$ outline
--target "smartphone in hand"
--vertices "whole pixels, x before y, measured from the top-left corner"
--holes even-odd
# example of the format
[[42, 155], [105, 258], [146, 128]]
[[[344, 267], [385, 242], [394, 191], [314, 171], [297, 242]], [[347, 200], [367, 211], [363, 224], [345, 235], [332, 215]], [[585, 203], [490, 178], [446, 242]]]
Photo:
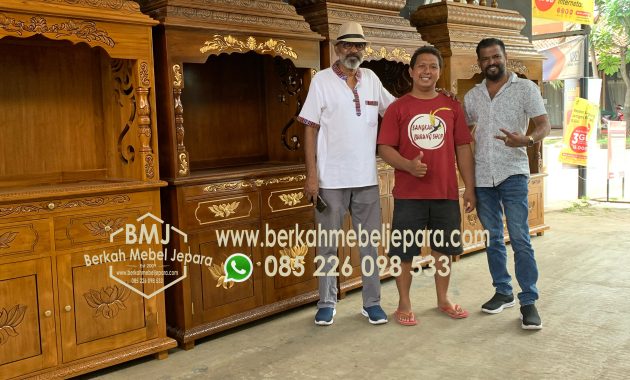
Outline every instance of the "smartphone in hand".
[[320, 195], [318, 195], [317, 198], [315, 205], [315, 207], [320, 213], [324, 211], [327, 207], [327, 205]]

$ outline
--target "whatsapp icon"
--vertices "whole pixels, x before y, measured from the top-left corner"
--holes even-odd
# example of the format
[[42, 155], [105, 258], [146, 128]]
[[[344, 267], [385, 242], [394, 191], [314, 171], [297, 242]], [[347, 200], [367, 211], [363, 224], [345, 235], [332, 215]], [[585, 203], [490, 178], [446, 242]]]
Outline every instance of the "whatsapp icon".
[[242, 253], [234, 253], [228, 257], [224, 264], [225, 281], [242, 282], [246, 281], [251, 275], [253, 271], [253, 264], [250, 258], [246, 255]]

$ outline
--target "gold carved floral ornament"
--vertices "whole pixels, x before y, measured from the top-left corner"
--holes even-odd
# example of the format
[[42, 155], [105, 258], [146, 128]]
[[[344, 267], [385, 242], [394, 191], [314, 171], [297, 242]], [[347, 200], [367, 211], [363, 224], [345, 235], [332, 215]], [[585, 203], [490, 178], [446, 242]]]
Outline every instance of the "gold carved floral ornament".
[[287, 46], [285, 40], [278, 40], [271, 38], [264, 42], [258, 42], [255, 37], [250, 36], [244, 41], [229, 35], [228, 36], [214, 35], [212, 40], [206, 41], [200, 49], [201, 53], [218, 53], [223, 51], [232, 50], [240, 52], [254, 51], [263, 54], [270, 53], [294, 59], [294, 60], [299, 57], [292, 47]]
[[251, 184], [246, 181], [235, 181], [233, 182], [228, 182], [216, 184], [209, 185], [203, 188], [203, 192], [210, 192], [225, 191], [236, 190], [246, 188], [250, 188]]
[[290, 206], [294, 206], [300, 203], [304, 195], [302, 192], [295, 192], [297, 193], [281, 194], [279, 197], [285, 205]]
[[222, 204], [209, 206], [208, 208], [214, 215], [216, 217], [226, 218], [235, 213], [240, 203], [239, 201], [235, 201], [230, 203], [224, 203]]
[[124, 286], [119, 287], [115, 285], [102, 288], [98, 291], [91, 289], [86, 293], [82, 294], [89, 306], [95, 309], [94, 317], [98, 317], [99, 315], [107, 319], [112, 319], [118, 314], [120, 310], [126, 310], [124, 303], [130, 295], [130, 292], [128, 288]]
[[27, 306], [18, 304], [9, 310], [7, 310], [4, 308], [0, 309], [0, 345], [4, 344], [8, 341], [10, 337], [15, 337], [20, 334], [15, 330], [18, 325], [23, 321], [25, 313]]
[[172, 66], [174, 77], [173, 86], [177, 88], [181, 87], [182, 85], [182, 76], [181, 67], [178, 63]]
[[365, 50], [364, 57], [366, 58], [383, 59], [400, 61], [404, 63], [410, 63], [411, 55], [403, 48], [395, 48], [390, 51], [388, 51], [385, 47], [381, 47], [379, 50], [375, 50], [372, 46], [367, 46]]
[[221, 286], [225, 289], [231, 289], [234, 285], [234, 281], [226, 281], [226, 278], [224, 270], [224, 263], [219, 264], [221, 265], [213, 264], [208, 268], [214, 278], [217, 282], [216, 287], [221, 287]]
[[119, 229], [124, 223], [124, 218], [117, 218], [115, 219], [108, 219], [96, 221], [91, 221], [87, 223], [84, 223], [84, 226], [91, 232], [93, 236], [107, 237], [110, 233], [115, 231]]
[[290, 261], [290, 266], [292, 270], [296, 270], [295, 265], [296, 261], [303, 265], [305, 264], [304, 258], [308, 253], [308, 246], [296, 246], [289, 248], [284, 248], [280, 251], [280, 255], [289, 257]]
[[188, 164], [187, 157], [186, 153], [180, 153], [179, 155], [180, 167], [179, 171], [180, 175], [184, 175], [188, 174], [189, 170], [189, 166]]

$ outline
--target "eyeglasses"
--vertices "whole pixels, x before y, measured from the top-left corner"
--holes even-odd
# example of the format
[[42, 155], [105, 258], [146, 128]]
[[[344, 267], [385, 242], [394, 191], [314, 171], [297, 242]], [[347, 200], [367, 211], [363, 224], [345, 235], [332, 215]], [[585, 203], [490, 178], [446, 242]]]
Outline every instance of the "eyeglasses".
[[343, 42], [342, 42], [339, 44], [346, 50], [351, 50], [352, 48], [356, 48], [357, 51], [363, 51], [366, 47], [366, 43]]

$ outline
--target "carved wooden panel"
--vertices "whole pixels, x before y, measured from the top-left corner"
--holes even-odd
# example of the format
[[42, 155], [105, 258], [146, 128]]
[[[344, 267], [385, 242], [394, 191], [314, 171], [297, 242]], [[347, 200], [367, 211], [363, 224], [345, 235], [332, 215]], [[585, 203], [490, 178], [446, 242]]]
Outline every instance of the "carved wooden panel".
[[258, 219], [260, 212], [259, 197], [259, 193], [247, 193], [249, 194], [222, 197], [209, 200], [189, 201], [185, 203], [185, 208], [187, 224], [192, 226], [204, 225], [224, 222], [238, 220], [245, 220]]
[[36, 370], [54, 366], [57, 362], [55, 335], [55, 321], [53, 300], [52, 283], [49, 259], [39, 259], [30, 261], [0, 265], [0, 378], [9, 378]]
[[[275, 260], [279, 268], [282, 256], [287, 257], [283, 260], [289, 260], [291, 272], [288, 276], [282, 276], [279, 272], [272, 276], [264, 275], [264, 283], [265, 290], [264, 297], [265, 303], [270, 303], [297, 296], [306, 292], [316, 290], [318, 281], [313, 275], [316, 265], [314, 261], [315, 255], [315, 247], [308, 247], [306, 241], [302, 244], [297, 242], [294, 234], [294, 239], [289, 246], [282, 247], [277, 244], [272, 247], [264, 247], [263, 254], [262, 266], [269, 265], [269, 271], [273, 270], [273, 265], [271, 261], [267, 265], [265, 262], [269, 256], [275, 256]], [[288, 221], [287, 218], [267, 220], [268, 227], [277, 233], [282, 230], [289, 231], [295, 230], [297, 225], [298, 230], [306, 231], [315, 229], [314, 216], [313, 212], [308, 212], [298, 215], [293, 215]], [[297, 261], [304, 267], [303, 273], [297, 274], [303, 271], [296, 264]], [[304, 235], [301, 239], [305, 239]]]
[[[255, 247], [237, 246], [230, 244], [226, 246], [219, 246], [214, 230], [209, 230], [191, 236], [191, 251], [206, 256], [212, 257], [212, 263], [210, 267], [203, 265], [195, 265], [190, 267], [191, 273], [191, 283], [192, 299], [194, 304], [193, 319], [197, 323], [215, 321], [245, 311], [250, 310], [262, 304], [261, 273], [261, 262], [259, 249]], [[229, 256], [234, 253], [243, 253], [250, 257], [254, 265], [254, 273], [248, 280], [238, 283], [225, 281], [224, 263]], [[237, 230], [258, 230], [258, 224], [241, 224], [225, 227]]]
[[4, 279], [0, 283], [0, 327], [0, 365], [41, 354], [38, 313], [37, 277], [35, 273], [29, 276], [10, 279]]
[[288, 211], [295, 212], [296, 210], [312, 208], [312, 204], [306, 198], [303, 187], [291, 187], [291, 188], [279, 190], [267, 190], [262, 192], [262, 198], [265, 202], [263, 210], [263, 215], [267, 217], [276, 215], [284, 211]]
[[[88, 214], [61, 216], [54, 219], [55, 227], [55, 245], [56, 249], [67, 249], [87, 246], [97, 244], [106, 244], [110, 243], [110, 234], [124, 227], [129, 223], [135, 223], [137, 218], [143, 214], [145, 210], [132, 209], [124, 211], [112, 211], [95, 214]], [[125, 241], [125, 233], [120, 233], [114, 236], [113, 243], [120, 243]]]
[[50, 249], [50, 229], [48, 220], [26, 220], [22, 222], [6, 224], [0, 224], [0, 257], [4, 256], [21, 254], [24, 255], [42, 253], [47, 253]]
[[[80, 344], [145, 327], [144, 315], [144, 301], [142, 297], [121, 284], [115, 282], [108, 276], [107, 265], [89, 267], [75, 266], [72, 271], [74, 280], [74, 309], [77, 337], [76, 343]], [[140, 261], [130, 261], [113, 265], [114, 271], [139, 268]], [[141, 290], [142, 286], [134, 283], [134, 287]], [[61, 305], [63, 310], [66, 305]]]
[[[150, 294], [148, 286], [141, 283], [131, 283], [131, 278], [142, 279], [143, 275], [126, 276], [129, 270], [140, 270], [140, 261], [131, 259], [128, 252], [125, 261], [86, 266], [83, 255], [73, 254], [59, 255], [57, 261], [57, 268], [60, 280], [59, 289], [59, 305], [62, 333], [62, 345], [64, 362], [108, 351], [121, 346], [141, 342], [157, 335], [155, 315], [149, 315], [146, 310], [157, 301], [154, 297], [148, 300], [109, 277], [109, 266], [114, 274], [126, 280], [129, 285], [146, 294]], [[111, 248], [112, 252], [120, 250], [130, 252], [125, 246]]]

